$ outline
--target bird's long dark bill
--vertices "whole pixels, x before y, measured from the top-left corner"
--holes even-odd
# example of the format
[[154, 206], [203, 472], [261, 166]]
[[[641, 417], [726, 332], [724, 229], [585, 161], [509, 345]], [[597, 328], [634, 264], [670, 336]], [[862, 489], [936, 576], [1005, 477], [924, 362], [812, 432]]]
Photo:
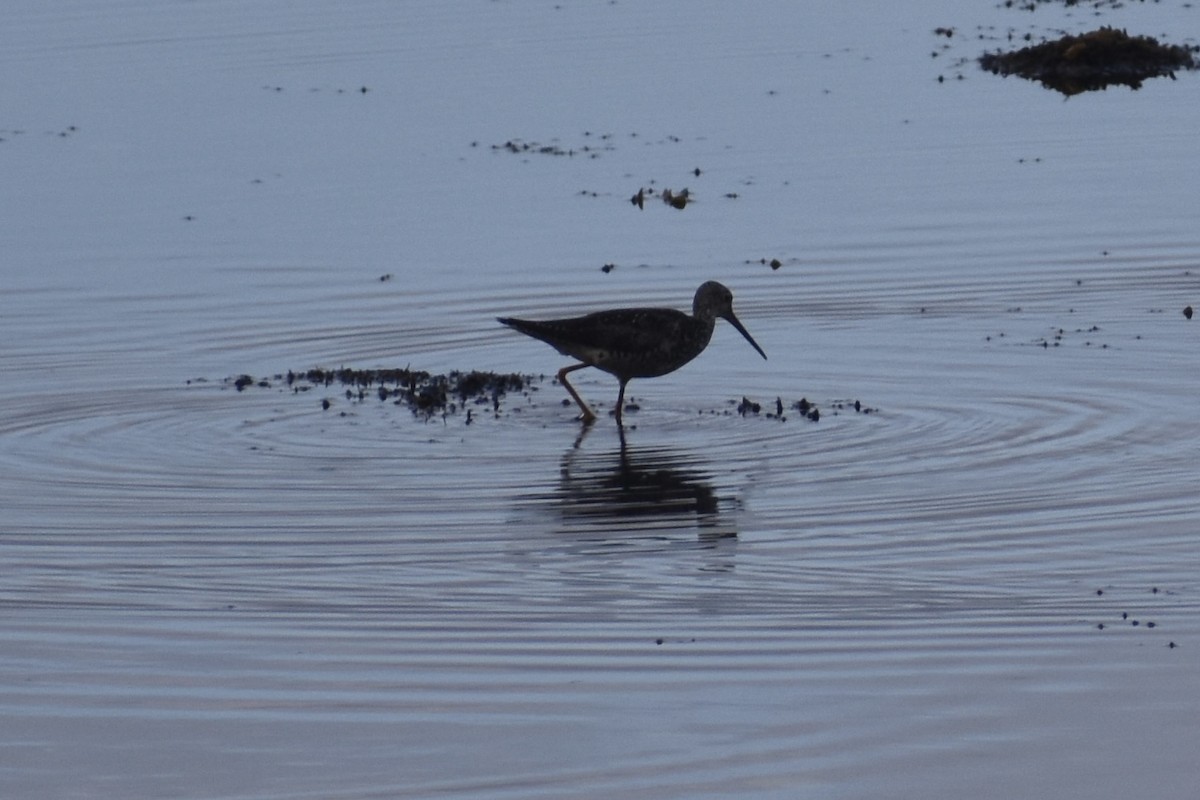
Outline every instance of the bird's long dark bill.
[[766, 354], [753, 338], [747, 330], [731, 312], [726, 318], [746, 339], [764, 359], [767, 359]]

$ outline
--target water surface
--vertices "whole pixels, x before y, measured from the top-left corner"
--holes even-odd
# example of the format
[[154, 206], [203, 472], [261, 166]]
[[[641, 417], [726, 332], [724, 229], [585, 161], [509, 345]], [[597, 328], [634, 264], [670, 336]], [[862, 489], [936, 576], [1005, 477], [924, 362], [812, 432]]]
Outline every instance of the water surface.
[[[1196, 330], [1181, 311], [1199, 300], [1195, 75], [1070, 99], [957, 64], [1013, 31], [1090, 28], [1093, 12], [920, 3], [900, 19], [891, 3], [805, 11], [788, 4], [565, 4], [180, 4], [127, 2], [97, 16], [94, 4], [17, 4], [1, 34], [6, 116], [0, 123], [6, 263], [0, 300], [0, 502], [3, 794], [68, 797], [973, 797], [1185, 795], [1194, 789], [1198, 633]], [[474, 411], [424, 419], [390, 402], [347, 400], [340, 386], [294, 393], [272, 375], [313, 366], [552, 373], [565, 363], [550, 348], [497, 326], [495, 315], [553, 316], [633, 303], [684, 307], [706, 279], [726, 282], [767, 363], [723, 322], [705, 355], [674, 375], [630, 384], [639, 407], [623, 437], [607, 415], [617, 391], [611, 377], [581, 373], [576, 385], [603, 415], [585, 432], [550, 377]], [[1184, 3], [1104, 11], [1101, 22], [1193, 41], [1200, 17]], [[627, 203], [638, 187], [689, 188], [697, 200], [684, 211]], [[804, 397], [821, 407], [820, 422], [772, 412]], [[239, 393], [223, 379], [245, 373], [271, 381]], [[494, 148], [512, 140], [549, 145], [551, 154]], [[743, 395], [773, 414], [738, 416]]]

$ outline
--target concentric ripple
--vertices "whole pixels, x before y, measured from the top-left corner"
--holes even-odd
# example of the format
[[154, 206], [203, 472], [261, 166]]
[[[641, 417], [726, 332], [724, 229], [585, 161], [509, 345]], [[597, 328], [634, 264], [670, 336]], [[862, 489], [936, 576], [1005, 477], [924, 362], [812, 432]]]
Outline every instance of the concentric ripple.
[[[941, 82], [929, 49], [1019, 27], [1003, 4], [913, 3], [903, 25], [850, 4], [705, 4], [523, 3], [261, 4], [214, 14], [212, 4], [126, 2], [111, 14], [71, 1], [14, 4], [0, 33], [11, 74], [0, 133], [6, 239], [0, 314], [0, 737], [2, 797], [451, 798], [1123, 797], [1194, 794], [1200, 607], [1197, 323], [1181, 312], [1200, 303], [1195, 208], [1195, 103], [1180, 101], [1194, 75], [1127, 93], [1048, 102], [1029, 87], [979, 76]], [[609, 415], [618, 390], [612, 376], [581, 370], [575, 385], [602, 415], [589, 429], [552, 376], [565, 362], [553, 349], [500, 327], [496, 316], [553, 317], [627, 305], [684, 307], [709, 278], [731, 285], [739, 317], [770, 357], [765, 362], [723, 321], [703, 356], [672, 375], [632, 382], [623, 433]], [[273, 375], [340, 367], [513, 372], [545, 376], [476, 410], [430, 416], [333, 386], [296, 391]], [[1195, 24], [1185, 3], [1122, 7], [1157, 31]], [[686, 209], [627, 202], [639, 187], [690, 191]], [[1076, 10], [1039, 3], [1035, 26], [1077, 24]], [[488, 147], [513, 140], [548, 144], [546, 153]], [[821, 411], [817, 422], [793, 410], [802, 397]]]

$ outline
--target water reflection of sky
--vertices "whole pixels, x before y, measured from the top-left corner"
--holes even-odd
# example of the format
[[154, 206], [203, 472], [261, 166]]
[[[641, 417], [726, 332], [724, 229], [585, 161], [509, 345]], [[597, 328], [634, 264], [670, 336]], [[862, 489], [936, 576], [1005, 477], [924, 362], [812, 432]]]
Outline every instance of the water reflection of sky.
[[[0, 741], [22, 756], [0, 781], [12, 796], [59, 794], [102, 785], [123, 796], [614, 796], [793, 795], [800, 786], [833, 796], [1133, 796], [1150, 776], [1161, 793], [1192, 791], [1195, 609], [1194, 329], [1179, 312], [1198, 302], [1194, 74], [1070, 99], [960, 63], [1008, 34], [1109, 24], [1190, 41], [1200, 18], [1184, 2], [1018, 11], [957, 3], [804, 5], [594, 3], [315, 5], [16, 4], [0, 30], [5, 265], [0, 293], [0, 454], [6, 613]], [[500, 414], [421, 419], [387, 402], [351, 402], [337, 391], [231, 390], [222, 378], [324, 366], [488, 369], [550, 375], [565, 363], [546, 347], [501, 330], [496, 315], [552, 316], [636, 303], [684, 308], [705, 279], [729, 283], [741, 317], [771, 358], [764, 363], [723, 323], [703, 356], [676, 374], [629, 384], [640, 408], [622, 439], [607, 413], [616, 381], [584, 370], [575, 384], [602, 415], [584, 436], [551, 378], [503, 397]], [[823, 409], [820, 423], [735, 413], [743, 395], [770, 407], [808, 397]], [[687, 209], [628, 203], [640, 187], [692, 191]], [[547, 154], [492, 147], [516, 139], [552, 146]]]

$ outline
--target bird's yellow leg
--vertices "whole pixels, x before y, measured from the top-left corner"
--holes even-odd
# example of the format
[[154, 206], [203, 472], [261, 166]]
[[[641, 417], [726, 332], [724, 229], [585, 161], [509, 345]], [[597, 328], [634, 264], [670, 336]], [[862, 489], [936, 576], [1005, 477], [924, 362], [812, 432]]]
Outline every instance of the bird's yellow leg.
[[560, 369], [557, 374], [557, 379], [564, 387], [575, 401], [582, 411], [579, 419], [586, 424], [590, 424], [596, 420], [596, 415], [571, 385], [566, 378], [567, 373], [591, 366], [585, 363], [578, 364]]

